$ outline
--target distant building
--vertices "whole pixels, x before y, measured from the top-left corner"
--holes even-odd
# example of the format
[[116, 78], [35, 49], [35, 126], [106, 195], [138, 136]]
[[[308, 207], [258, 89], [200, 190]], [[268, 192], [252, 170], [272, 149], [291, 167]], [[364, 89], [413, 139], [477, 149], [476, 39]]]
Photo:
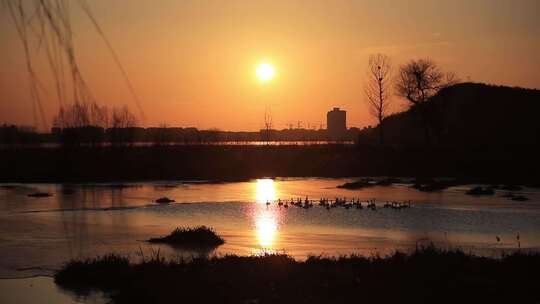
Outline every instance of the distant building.
[[347, 132], [346, 121], [346, 111], [342, 110], [339, 108], [333, 108], [333, 110], [327, 113], [327, 128], [329, 139], [334, 140], [341, 140], [345, 137]]

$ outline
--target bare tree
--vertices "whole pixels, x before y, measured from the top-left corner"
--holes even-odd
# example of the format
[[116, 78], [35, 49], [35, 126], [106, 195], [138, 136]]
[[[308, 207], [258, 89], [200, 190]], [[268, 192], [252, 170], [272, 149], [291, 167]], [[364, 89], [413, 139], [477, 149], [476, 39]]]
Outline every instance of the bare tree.
[[272, 116], [271, 114], [267, 109], [264, 114], [264, 140], [269, 144], [271, 138], [272, 124]]
[[57, 115], [55, 116], [53, 126], [61, 129], [72, 128], [76, 128], [89, 127], [89, 126], [106, 128], [108, 125], [108, 110], [106, 106], [100, 106], [95, 103], [84, 103], [76, 102], [65, 106], [61, 106]]
[[413, 60], [406, 64], [401, 66], [396, 85], [397, 94], [405, 98], [411, 103], [416, 105], [425, 102], [443, 88], [456, 84], [458, 81], [454, 73], [443, 73], [439, 67], [430, 59], [421, 59], [419, 60]]
[[90, 106], [91, 120], [91, 124], [97, 126], [104, 127], [102, 128], [107, 128], [109, 125], [109, 115], [108, 108], [105, 106], [100, 106], [96, 103], [92, 103]]
[[424, 126], [426, 144], [431, 143], [430, 134], [430, 116], [427, 108], [422, 105], [442, 89], [458, 83], [459, 82], [454, 73], [444, 73], [431, 59], [420, 59], [418, 60], [413, 60], [401, 66], [395, 87], [398, 96], [404, 97], [407, 101], [413, 105], [420, 106], [420, 111]]
[[383, 54], [377, 54], [375, 55], [371, 55], [369, 59], [367, 75], [367, 80], [364, 87], [364, 91], [366, 96], [366, 101], [370, 111], [371, 115], [377, 119], [379, 123], [379, 135], [380, 143], [383, 144], [384, 138], [383, 121], [386, 117], [388, 113], [390, 104], [391, 76], [391, 65], [389, 57]]
[[120, 108], [113, 108], [112, 111], [110, 126], [110, 141], [116, 144], [119, 143], [124, 143], [133, 142], [136, 137], [136, 130], [134, 129], [137, 125], [137, 120], [134, 114], [130, 112], [128, 107], [125, 105]]
[[136, 126], [137, 124], [137, 120], [135, 116], [130, 112], [128, 107], [124, 105], [123, 107], [119, 108], [113, 108], [112, 116], [111, 121], [111, 127], [114, 128], [131, 128]]

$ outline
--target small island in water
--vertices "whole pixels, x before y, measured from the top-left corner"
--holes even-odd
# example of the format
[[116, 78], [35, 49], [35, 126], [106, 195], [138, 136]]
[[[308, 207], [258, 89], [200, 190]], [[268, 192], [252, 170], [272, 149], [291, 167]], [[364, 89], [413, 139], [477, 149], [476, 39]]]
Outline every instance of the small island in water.
[[225, 243], [224, 239], [218, 235], [216, 233], [213, 229], [205, 226], [200, 226], [193, 228], [177, 228], [168, 235], [163, 237], [153, 238], [149, 239], [148, 242], [153, 243], [161, 243], [179, 247], [194, 248], [212, 248], [217, 247]]

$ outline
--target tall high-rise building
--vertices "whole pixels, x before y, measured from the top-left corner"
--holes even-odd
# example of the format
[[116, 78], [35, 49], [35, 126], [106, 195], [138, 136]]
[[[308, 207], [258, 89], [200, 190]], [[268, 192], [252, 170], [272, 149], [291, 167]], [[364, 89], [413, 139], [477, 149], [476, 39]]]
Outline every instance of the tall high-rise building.
[[343, 139], [346, 135], [347, 130], [346, 123], [346, 111], [342, 110], [336, 107], [332, 111], [327, 112], [327, 127], [328, 135], [331, 140], [339, 140]]

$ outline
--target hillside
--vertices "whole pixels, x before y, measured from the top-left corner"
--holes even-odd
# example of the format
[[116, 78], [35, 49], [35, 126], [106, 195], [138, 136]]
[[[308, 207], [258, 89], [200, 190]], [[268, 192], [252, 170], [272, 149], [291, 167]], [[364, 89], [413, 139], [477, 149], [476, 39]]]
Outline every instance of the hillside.
[[[463, 83], [442, 90], [423, 105], [415, 106], [404, 112], [390, 116], [384, 121], [385, 143], [393, 145], [417, 145], [425, 143], [424, 128], [422, 121], [421, 111], [425, 110], [429, 114], [430, 136], [432, 144], [444, 146], [490, 146], [523, 145], [537, 145], [540, 141], [540, 120], [538, 116], [540, 112], [540, 90], [517, 88], [471, 83]], [[362, 143], [377, 143], [378, 127], [362, 130], [359, 141]]]

